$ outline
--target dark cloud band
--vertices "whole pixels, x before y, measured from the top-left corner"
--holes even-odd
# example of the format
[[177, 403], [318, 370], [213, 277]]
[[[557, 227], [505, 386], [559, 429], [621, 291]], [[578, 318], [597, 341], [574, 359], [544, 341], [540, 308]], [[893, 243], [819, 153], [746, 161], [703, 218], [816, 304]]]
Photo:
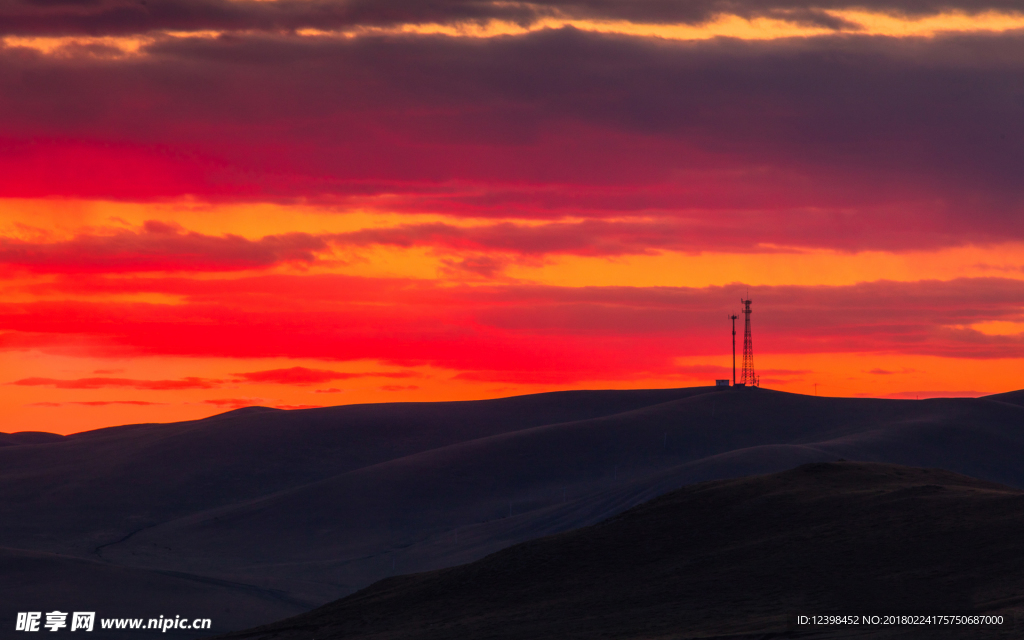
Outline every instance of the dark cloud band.
[[249, 240], [236, 235], [214, 236], [186, 231], [178, 226], [157, 221], [147, 221], [141, 230], [120, 230], [104, 234], [80, 234], [69, 240], [53, 242], [31, 242], [0, 238], [0, 265], [41, 273], [136, 272], [171, 271], [232, 271], [264, 268], [287, 262], [312, 262], [317, 253], [328, 250], [328, 244], [324, 238], [304, 233], [292, 233]]
[[[118, 60], [50, 57], [9, 50], [0, 53], [0, 196], [68, 196], [145, 200], [194, 195], [207, 200], [319, 201], [371, 209], [539, 219], [621, 217], [674, 219], [694, 249], [772, 244], [856, 249], [920, 248], [1024, 238], [1024, 38], [1019, 34], [908, 39], [845, 37], [769, 42], [664, 42], [563, 29], [514, 38], [479, 40], [415, 36], [363, 38], [350, 41], [261, 36], [159, 42], [143, 57]], [[238, 246], [241, 263], [267, 263], [290, 257], [302, 260], [315, 253], [323, 240], [295, 235]]]
[[854, 8], [917, 16], [953, 11], [975, 13], [991, 10], [1020, 11], [1018, 0], [812, 0], [539, 0], [532, 2], [508, 2], [469, 0], [279, 0], [272, 1], [234, 0], [92, 0], [84, 3], [67, 0], [5, 0], [0, 3], [0, 35], [124, 35], [168, 31], [287, 31], [310, 28], [335, 29], [438, 23], [443, 24], [499, 20], [528, 25], [549, 17], [583, 20], [621, 20], [644, 23], [700, 24], [724, 13], [748, 18], [769, 17], [827, 28], [846, 29], [853, 25], [827, 12]]

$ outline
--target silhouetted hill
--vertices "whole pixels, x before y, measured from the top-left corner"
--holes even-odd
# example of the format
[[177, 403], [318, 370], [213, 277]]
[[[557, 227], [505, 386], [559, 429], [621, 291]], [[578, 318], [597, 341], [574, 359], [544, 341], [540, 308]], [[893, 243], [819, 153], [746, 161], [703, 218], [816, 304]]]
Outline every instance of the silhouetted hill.
[[[136, 601], [141, 593], [160, 594], [164, 610], [211, 616], [220, 629], [231, 629], [301, 611], [366, 584], [336, 584], [318, 568], [311, 569], [314, 581], [290, 579], [286, 571], [255, 576], [240, 573], [237, 564], [224, 571], [175, 553], [170, 545], [145, 550], [171, 554], [147, 564], [131, 549], [119, 566], [144, 569], [139, 579], [114, 580], [96, 564], [78, 562], [75, 558], [109, 563], [108, 556], [140, 531], [197, 513], [244, 503], [356, 470], [456, 443], [548, 423], [593, 418], [705, 392], [706, 388], [595, 392], [571, 391], [475, 402], [409, 403], [347, 406], [291, 412], [253, 406], [197, 421], [115, 427], [61, 437], [26, 438], [21, 434], [4, 434], [20, 446], [0, 447], [0, 544], [9, 550], [0, 556], [0, 575], [16, 577], [25, 565], [23, 553], [43, 553], [49, 570], [38, 572], [38, 579], [0, 585], [0, 620], [26, 610], [52, 610], [54, 593], [67, 590], [60, 584], [94, 585], [84, 593], [86, 602], [108, 602], [107, 610], [124, 611], [123, 603]], [[263, 531], [241, 531], [238, 542], [253, 545], [268, 538]], [[211, 598], [208, 584], [217, 584], [224, 597]], [[264, 555], [260, 561], [272, 565], [275, 559]]]
[[[55, 443], [0, 452], [0, 511], [44, 488], [50, 509], [13, 512], [0, 533], [0, 544], [10, 544], [13, 524], [18, 539], [30, 530], [40, 535], [32, 546], [56, 552], [91, 553], [95, 547], [168, 519], [260, 497], [358, 469], [457, 443], [539, 425], [612, 414], [697, 393], [702, 389], [626, 392], [567, 392], [476, 402], [406, 403], [349, 406], [292, 411], [252, 407], [201, 420], [169, 424], [130, 425], [75, 434]], [[82, 537], [84, 531], [96, 531], [98, 535]]]
[[[693, 389], [563, 392], [484, 401], [363, 405], [292, 411], [252, 407], [197, 421], [117, 427], [78, 434], [50, 442], [0, 447], [0, 547], [49, 554], [54, 563], [70, 557], [141, 570], [155, 591], [177, 594], [165, 606], [178, 614], [208, 609], [211, 602], [205, 591], [160, 585], [161, 575], [232, 590], [235, 605], [213, 617], [220, 631], [250, 626], [338, 599], [387, 576], [460, 565], [520, 542], [597, 523], [663, 493], [696, 482], [780, 471], [806, 463], [846, 459], [942, 468], [1024, 488], [1024, 407], [999, 399], [880, 400], [813, 397], [755, 389], [702, 387]], [[0, 599], [0, 620], [12, 610], [43, 607], [53, 585], [41, 580]], [[120, 603], [129, 587], [102, 580], [90, 596]], [[0, 557], [0, 575], [15, 566], [12, 557]], [[268, 600], [286, 608], [258, 614]], [[68, 572], [88, 572], [96, 567], [70, 564]]]
[[994, 401], [1006, 402], [1012, 404], [1024, 406], [1024, 390], [1018, 390], [1009, 392], [984, 396], [983, 399]]
[[38, 444], [61, 441], [66, 437], [55, 433], [27, 431], [25, 432], [7, 433], [0, 433], [0, 447], [5, 446], [11, 446], [27, 444]]
[[959, 638], [1010, 637], [1024, 593], [1024, 492], [945, 471], [878, 464], [841, 462], [809, 464], [777, 474], [693, 485], [657, 498], [600, 524], [510, 547], [471, 564], [419, 574], [388, 578], [346, 598], [285, 621], [224, 637], [234, 640], [423, 640], [496, 639], [782, 637], [795, 614], [938, 613], [1000, 612], [1009, 621], [1004, 627], [833, 629], [830, 633], [793, 631], [784, 637]]

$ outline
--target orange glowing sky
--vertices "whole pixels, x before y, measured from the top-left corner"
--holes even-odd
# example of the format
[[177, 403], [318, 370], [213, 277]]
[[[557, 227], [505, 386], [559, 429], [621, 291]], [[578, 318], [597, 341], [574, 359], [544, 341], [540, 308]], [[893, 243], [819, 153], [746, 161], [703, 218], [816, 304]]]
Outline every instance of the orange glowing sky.
[[1024, 73], [1024, 15], [996, 4], [911, 11], [895, 2], [863, 6], [788, 3], [723, 13], [713, 0], [673, 13], [660, 4], [451, 4], [449, 15], [395, 0], [384, 18], [358, 3], [332, 5], [310, 17], [301, 3], [172, 1], [193, 8], [193, 23], [177, 23], [174, 10], [123, 23], [112, 1], [77, 12], [26, 3], [0, 15], [0, 186], [0, 403], [7, 431], [38, 430], [69, 433], [119, 424], [190, 419], [252, 404], [287, 408], [370, 402], [474, 399], [562, 389], [696, 386], [731, 376], [728, 316], [748, 289], [753, 300], [755, 362], [764, 386], [799, 393], [907, 398], [996, 393], [1024, 386], [1016, 375], [1024, 349]]

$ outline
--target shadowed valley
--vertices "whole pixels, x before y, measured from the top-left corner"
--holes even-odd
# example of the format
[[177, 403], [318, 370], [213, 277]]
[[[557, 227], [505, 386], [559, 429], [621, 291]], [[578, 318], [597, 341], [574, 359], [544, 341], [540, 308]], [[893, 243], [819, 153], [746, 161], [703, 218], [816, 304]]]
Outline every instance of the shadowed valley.
[[[692, 485], [653, 500], [599, 524], [520, 544], [468, 565], [385, 579], [351, 596], [290, 620], [227, 636], [224, 640], [423, 640], [612, 638], [631, 639], [731, 638], [749, 640], [773, 638], [1011, 638], [1024, 633], [1024, 495], [1022, 491], [945, 471], [874, 463], [811, 463], [780, 473]], [[910, 614], [1001, 614], [1003, 624], [920, 627], [878, 624], [819, 626], [797, 625], [796, 615]]]

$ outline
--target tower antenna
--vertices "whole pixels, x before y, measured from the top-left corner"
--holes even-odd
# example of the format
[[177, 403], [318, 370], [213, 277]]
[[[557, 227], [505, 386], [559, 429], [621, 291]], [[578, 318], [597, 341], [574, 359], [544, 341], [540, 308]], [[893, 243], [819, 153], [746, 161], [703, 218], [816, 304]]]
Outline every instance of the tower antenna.
[[750, 315], [752, 312], [750, 306], [752, 302], [749, 298], [740, 300], [744, 307], [743, 312], [745, 316], [745, 325], [743, 349], [742, 371], [740, 384], [750, 386], [757, 386], [759, 382], [754, 370], [751, 330], [751, 322]]
[[736, 384], [736, 324], [737, 315], [729, 315], [728, 317], [732, 322], [732, 383], [734, 387]]

